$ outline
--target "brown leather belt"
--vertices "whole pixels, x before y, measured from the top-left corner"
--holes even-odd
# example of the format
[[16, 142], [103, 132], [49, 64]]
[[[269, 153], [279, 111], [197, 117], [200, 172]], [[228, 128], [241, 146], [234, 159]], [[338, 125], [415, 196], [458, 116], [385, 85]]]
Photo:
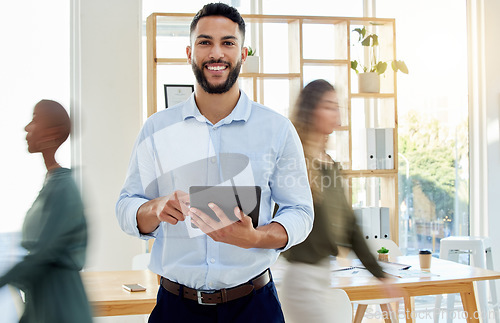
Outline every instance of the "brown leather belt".
[[171, 281], [164, 277], [161, 277], [161, 284], [164, 289], [173, 294], [179, 296], [180, 292], [182, 286], [182, 296], [185, 298], [196, 301], [200, 304], [205, 305], [214, 305], [228, 302], [249, 295], [254, 290], [258, 290], [263, 287], [271, 281], [269, 270], [268, 268], [266, 271], [249, 282], [232, 288], [217, 290], [198, 290], [190, 288]]

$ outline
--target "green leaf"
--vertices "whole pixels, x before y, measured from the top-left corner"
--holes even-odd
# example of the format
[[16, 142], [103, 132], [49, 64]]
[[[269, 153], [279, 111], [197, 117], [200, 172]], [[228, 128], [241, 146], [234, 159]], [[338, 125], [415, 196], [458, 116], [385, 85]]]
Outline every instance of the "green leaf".
[[370, 35], [368, 36], [364, 39], [361, 41], [362, 46], [371, 46], [371, 41], [369, 40], [371, 40], [373, 35]]
[[376, 251], [379, 253], [385, 254], [389, 252], [389, 250], [384, 247], [382, 247], [378, 250]]
[[351, 68], [355, 71], [357, 72], [355, 73], [359, 73], [357, 69], [358, 65], [358, 63], [355, 59], [354, 61], [351, 61]]
[[387, 63], [385, 62], [379, 62], [375, 67], [376, 72], [380, 75], [381, 74], [382, 74], [386, 71], [387, 67]]
[[397, 65], [399, 69], [402, 73], [408, 74], [409, 72], [408, 68], [405, 63], [404, 61], [397, 61]]
[[364, 37], [366, 33], [366, 30], [364, 26], [361, 30], [361, 28], [355, 28], [353, 31], [358, 33], [358, 41], [361, 41]]
[[396, 71], [394, 72], [400, 71], [403, 73], [408, 74], [409, 72], [407, 67], [404, 61], [398, 60], [400, 61], [397, 60], [393, 61], [392, 61], [391, 65], [393, 70]]
[[371, 35], [373, 42], [372, 46], [378, 46], [379, 44], [378, 39], [378, 35], [374, 34]]

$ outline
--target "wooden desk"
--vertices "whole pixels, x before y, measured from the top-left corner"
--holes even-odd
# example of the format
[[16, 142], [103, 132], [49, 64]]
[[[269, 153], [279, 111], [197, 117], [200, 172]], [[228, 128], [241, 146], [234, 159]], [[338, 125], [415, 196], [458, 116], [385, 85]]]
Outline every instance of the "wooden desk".
[[[469, 313], [477, 313], [477, 306], [473, 286], [473, 281], [500, 279], [500, 273], [464, 265], [444, 260], [433, 258], [431, 268], [432, 277], [418, 277], [396, 278], [388, 284], [382, 284], [374, 277], [354, 277], [350, 278], [342, 277], [333, 278], [332, 283], [334, 288], [340, 288], [345, 290], [352, 301], [393, 297], [403, 297], [405, 301], [405, 307], [410, 311], [409, 315], [405, 315], [407, 322], [415, 322], [412, 318], [413, 310], [411, 298], [416, 296], [452, 293], [460, 293], [465, 310]], [[155, 305], [158, 288], [157, 275], [148, 270], [135, 271], [82, 272], [82, 276], [89, 299], [95, 316], [104, 316], [150, 314]], [[126, 292], [121, 285], [125, 283], [140, 283], [148, 289], [144, 292]], [[414, 256], [398, 257], [395, 261], [412, 265], [414, 269], [419, 267], [418, 257]], [[467, 322], [480, 322], [476, 318], [470, 317]], [[387, 293], [387, 286], [393, 287], [391, 294]]]
[[[375, 277], [334, 277], [331, 285], [335, 288], [340, 288], [346, 291], [351, 301], [384, 298], [403, 297], [405, 300], [405, 306], [407, 313], [405, 313], [406, 322], [414, 322], [414, 315], [412, 303], [412, 298], [416, 296], [431, 295], [454, 293], [460, 293], [464, 309], [469, 315], [467, 322], [479, 322], [476, 301], [473, 284], [474, 281], [500, 279], [500, 273], [492, 271], [464, 265], [449, 261], [433, 258], [431, 266], [431, 277], [416, 277], [394, 278], [390, 283], [386, 284], [380, 283]], [[393, 259], [397, 262], [412, 265], [413, 268], [419, 268], [418, 256], [406, 256]], [[393, 287], [388, 295], [387, 287]]]
[[[138, 314], [150, 314], [156, 303], [156, 299], [159, 286], [156, 274], [148, 270], [142, 270], [138, 271], [115, 271], [93, 272], [82, 272], [82, 278], [95, 316], [137, 315]], [[146, 287], [146, 291], [140, 292], [129, 292], [123, 289], [122, 284], [138, 283]]]

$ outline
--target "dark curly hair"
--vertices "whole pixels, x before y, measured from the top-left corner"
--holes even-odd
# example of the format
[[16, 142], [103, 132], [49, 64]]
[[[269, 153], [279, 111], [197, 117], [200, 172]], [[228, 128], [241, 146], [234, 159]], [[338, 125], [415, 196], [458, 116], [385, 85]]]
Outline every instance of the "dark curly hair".
[[221, 16], [225, 17], [238, 24], [239, 29], [242, 36], [242, 44], [244, 43], [245, 35], [245, 23], [243, 19], [239, 13], [234, 7], [227, 5], [223, 3], [209, 3], [204, 6], [194, 17], [191, 23], [190, 28], [190, 36], [191, 36], [198, 23], [201, 18], [209, 16]]

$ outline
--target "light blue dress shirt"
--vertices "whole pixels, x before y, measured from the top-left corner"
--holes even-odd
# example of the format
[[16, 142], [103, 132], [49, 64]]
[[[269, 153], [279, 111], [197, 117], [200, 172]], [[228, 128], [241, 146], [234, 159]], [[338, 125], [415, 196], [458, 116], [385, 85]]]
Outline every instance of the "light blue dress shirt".
[[[232, 287], [248, 281], [268, 268], [275, 262], [280, 252], [303, 241], [312, 229], [313, 217], [312, 199], [301, 142], [293, 126], [289, 120], [276, 112], [250, 100], [242, 90], [238, 103], [229, 115], [214, 125], [201, 114], [195, 103], [194, 94], [186, 101], [152, 115], [146, 122], [139, 135], [133, 151], [125, 183], [116, 206], [116, 214], [122, 230], [128, 234], [145, 239], [156, 238], [149, 267], [152, 271], [169, 279], [195, 289], [218, 289]], [[246, 249], [215, 241], [197, 229], [193, 229], [188, 220], [172, 225], [164, 222], [152, 233], [144, 235], [138, 231], [136, 215], [138, 208], [147, 201], [162, 196], [168, 196], [178, 189], [189, 193], [189, 187], [197, 185], [225, 185], [260, 186], [262, 191], [260, 208], [259, 226], [278, 221], [288, 233], [288, 242], [284, 249]], [[272, 215], [275, 202], [281, 207], [273, 219]]]

